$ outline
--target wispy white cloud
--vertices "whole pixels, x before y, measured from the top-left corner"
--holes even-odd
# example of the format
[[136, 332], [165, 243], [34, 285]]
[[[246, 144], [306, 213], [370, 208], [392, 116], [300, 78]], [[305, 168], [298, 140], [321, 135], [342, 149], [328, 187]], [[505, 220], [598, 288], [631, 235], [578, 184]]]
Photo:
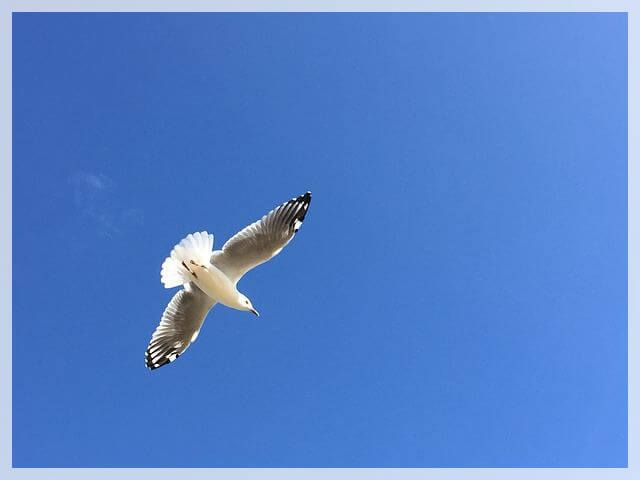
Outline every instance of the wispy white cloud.
[[82, 173], [78, 173], [71, 177], [71, 181], [76, 184], [83, 185], [96, 190], [102, 190], [114, 183], [104, 174]]
[[73, 188], [73, 195], [74, 203], [80, 215], [94, 226], [101, 235], [112, 237], [122, 234], [124, 229], [132, 227], [138, 227], [143, 224], [144, 218], [142, 210], [130, 207], [124, 208], [119, 205], [115, 182], [105, 174], [81, 172], [71, 176], [69, 181]]

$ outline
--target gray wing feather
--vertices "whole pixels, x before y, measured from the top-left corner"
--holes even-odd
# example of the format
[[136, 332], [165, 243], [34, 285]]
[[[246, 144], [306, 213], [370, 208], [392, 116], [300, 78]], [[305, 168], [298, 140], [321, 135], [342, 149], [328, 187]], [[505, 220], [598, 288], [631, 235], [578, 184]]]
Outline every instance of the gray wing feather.
[[145, 363], [147, 367], [153, 370], [173, 361], [181, 355], [195, 339], [209, 310], [216, 303], [195, 285], [191, 283], [186, 285], [184, 289], [176, 293], [164, 311], [159, 325], [153, 334], [145, 354]]
[[220, 250], [213, 252], [210, 262], [223, 271], [233, 283], [237, 283], [246, 272], [268, 260], [279, 253], [291, 240], [302, 224], [311, 201], [311, 193], [307, 192], [280, 205], [257, 221], [247, 226], [227, 241]]

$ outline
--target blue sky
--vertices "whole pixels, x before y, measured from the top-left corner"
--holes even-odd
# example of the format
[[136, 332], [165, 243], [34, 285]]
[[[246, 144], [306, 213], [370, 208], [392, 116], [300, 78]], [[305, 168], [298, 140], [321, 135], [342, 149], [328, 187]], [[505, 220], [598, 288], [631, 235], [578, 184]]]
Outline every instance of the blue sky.
[[[618, 467], [627, 464], [627, 19], [619, 14], [13, 14], [13, 463], [20, 467]], [[196, 343], [177, 362], [152, 372], [144, 367], [144, 350], [172, 293], [160, 285], [160, 265], [174, 244], [188, 233], [205, 229], [215, 234], [216, 246], [281, 202], [310, 189], [314, 196], [304, 227], [280, 256], [248, 274], [239, 285], [261, 313], [260, 318], [220, 306], [213, 308]]]

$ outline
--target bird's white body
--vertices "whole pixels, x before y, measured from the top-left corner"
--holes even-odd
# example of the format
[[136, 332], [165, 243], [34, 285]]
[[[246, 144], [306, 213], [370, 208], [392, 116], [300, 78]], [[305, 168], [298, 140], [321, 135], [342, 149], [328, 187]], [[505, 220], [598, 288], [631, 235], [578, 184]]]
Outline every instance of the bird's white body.
[[206, 232], [197, 232], [187, 236], [172, 250], [170, 255], [163, 264], [161, 274], [162, 282], [168, 287], [192, 283], [213, 301], [235, 309], [256, 312], [247, 298], [237, 290], [235, 282], [211, 260], [213, 256], [213, 235]]
[[193, 282], [205, 293], [212, 299], [219, 303], [231, 308], [244, 310], [246, 306], [239, 303], [240, 293], [224, 273], [211, 263], [205, 266], [199, 265], [190, 265], [190, 275]]

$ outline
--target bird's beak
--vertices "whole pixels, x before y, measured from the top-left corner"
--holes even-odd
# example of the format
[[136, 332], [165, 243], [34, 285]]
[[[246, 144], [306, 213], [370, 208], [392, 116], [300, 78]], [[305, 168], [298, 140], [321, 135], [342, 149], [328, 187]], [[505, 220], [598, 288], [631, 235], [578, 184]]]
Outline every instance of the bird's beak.
[[253, 307], [250, 311], [257, 316], [259, 316], [258, 310], [257, 312]]

